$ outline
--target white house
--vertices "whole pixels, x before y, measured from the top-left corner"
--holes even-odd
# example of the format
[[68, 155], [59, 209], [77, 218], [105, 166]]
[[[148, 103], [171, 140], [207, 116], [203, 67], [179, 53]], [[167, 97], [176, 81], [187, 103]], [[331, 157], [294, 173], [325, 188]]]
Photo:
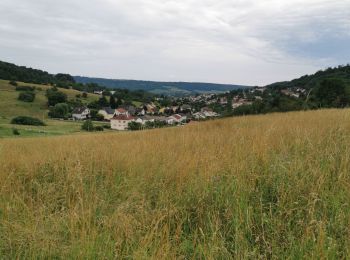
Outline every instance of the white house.
[[171, 124], [178, 123], [186, 122], [187, 118], [187, 116], [185, 116], [178, 114], [177, 114], [167, 117], [167, 121], [166, 119], [167, 124]]
[[84, 120], [89, 118], [90, 114], [90, 109], [85, 107], [78, 107], [74, 109], [72, 113], [72, 118], [75, 120]]
[[154, 122], [155, 120], [155, 118], [150, 116], [141, 116], [143, 117], [139, 117], [134, 121], [143, 125], [147, 124], [145, 123], [147, 122]]
[[215, 112], [211, 111], [206, 111], [202, 113], [206, 116], [204, 117], [217, 117], [220, 115]]
[[115, 109], [112, 109], [108, 107], [104, 108], [103, 108], [98, 111], [98, 114], [104, 115], [103, 116], [105, 120], [109, 120], [113, 117], [115, 113]]
[[195, 114], [194, 112], [193, 117], [198, 120], [200, 119], [204, 119], [207, 117], [203, 114], [205, 113], [199, 112], [196, 113]]
[[135, 118], [129, 115], [130, 114], [124, 115], [126, 114], [121, 114], [119, 115], [115, 115], [111, 118], [110, 122], [111, 126], [111, 129], [118, 130], [127, 130], [128, 128], [128, 124], [131, 122], [135, 121]]
[[101, 95], [103, 94], [103, 91], [101, 90], [102, 91], [96, 90], [95, 89], [94, 94]]
[[222, 105], [224, 105], [228, 104], [228, 102], [227, 97], [222, 97], [219, 99], [219, 103]]

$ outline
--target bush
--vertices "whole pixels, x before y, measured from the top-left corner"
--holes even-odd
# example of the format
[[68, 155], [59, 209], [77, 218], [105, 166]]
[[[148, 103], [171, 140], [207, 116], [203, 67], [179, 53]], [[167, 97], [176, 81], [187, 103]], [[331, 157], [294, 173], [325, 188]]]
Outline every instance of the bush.
[[94, 126], [91, 120], [86, 120], [83, 124], [81, 128], [83, 128], [81, 129], [87, 131], [91, 132], [94, 131]]
[[46, 124], [39, 119], [26, 116], [19, 116], [15, 118], [14, 117], [11, 121], [11, 124], [24, 125], [44, 126]]
[[103, 125], [103, 128], [106, 129], [111, 129], [111, 126], [109, 125]]
[[102, 126], [97, 126], [93, 129], [96, 131], [104, 131], [104, 127]]
[[89, 95], [85, 92], [82, 94], [82, 98], [87, 98], [88, 96]]
[[50, 106], [54, 106], [59, 103], [65, 103], [67, 100], [67, 95], [64, 93], [57, 90], [57, 88], [51, 88], [53, 89], [48, 89], [46, 93], [46, 97], [48, 98], [48, 105]]
[[68, 118], [69, 112], [69, 108], [68, 104], [64, 103], [59, 103], [52, 107], [51, 107], [48, 115], [53, 118]]
[[348, 106], [350, 102], [350, 97], [348, 93], [347, 92], [346, 85], [343, 80], [337, 79], [326, 79], [322, 81], [318, 87], [315, 92], [315, 96], [319, 103], [321, 107], [339, 107], [337, 108]]
[[98, 113], [98, 110], [94, 109], [91, 109], [90, 112], [91, 119], [95, 121], [104, 121], [104, 116]]
[[142, 124], [137, 122], [130, 122], [128, 125], [128, 130], [134, 131], [141, 130], [142, 128]]
[[27, 86], [16, 86], [16, 91], [34, 91], [35, 89], [35, 87]]
[[35, 98], [35, 93], [31, 92], [23, 92], [19, 94], [18, 99], [18, 100], [26, 102], [33, 102]]
[[20, 131], [19, 133], [18, 129], [14, 128], [12, 129], [13, 135], [20, 135]]
[[13, 86], [17, 86], [18, 85], [16, 81], [10, 81], [9, 84]]

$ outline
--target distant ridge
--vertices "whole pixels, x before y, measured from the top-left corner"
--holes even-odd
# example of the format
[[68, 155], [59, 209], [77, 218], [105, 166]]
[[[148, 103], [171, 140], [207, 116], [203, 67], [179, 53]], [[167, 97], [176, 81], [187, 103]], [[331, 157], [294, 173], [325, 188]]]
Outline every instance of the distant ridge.
[[77, 83], [94, 83], [110, 88], [123, 88], [131, 90], [139, 90], [141, 89], [150, 92], [158, 94], [181, 95], [187, 94], [217, 92], [217, 93], [224, 92], [232, 90], [244, 88], [248, 88], [248, 86], [228, 84], [205, 83], [195, 82], [162, 82], [154, 81], [132, 80], [114, 79], [94, 78], [78, 76], [73, 77]]

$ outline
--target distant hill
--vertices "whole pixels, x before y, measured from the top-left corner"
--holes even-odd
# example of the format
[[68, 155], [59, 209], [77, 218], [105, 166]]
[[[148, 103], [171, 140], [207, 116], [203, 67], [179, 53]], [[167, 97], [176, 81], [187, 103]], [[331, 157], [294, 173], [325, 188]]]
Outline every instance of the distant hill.
[[23, 66], [19, 66], [11, 63], [0, 61], [0, 79], [7, 80], [19, 81], [24, 82], [38, 84], [57, 84], [62, 86], [71, 84], [75, 82], [73, 77], [67, 74], [58, 74], [54, 75], [42, 70], [30, 68]]
[[321, 70], [311, 75], [305, 75], [299, 78], [290, 81], [280, 82], [274, 83], [267, 86], [268, 87], [286, 88], [295, 87], [299, 87], [307, 89], [311, 89], [315, 87], [319, 86], [320, 82], [321, 82], [326, 79], [335, 79], [342, 80], [345, 84], [350, 86], [350, 65], [345, 65], [347, 66], [340, 66], [332, 68], [328, 68], [324, 70]]
[[129, 80], [94, 78], [84, 77], [78, 76], [73, 77], [77, 83], [94, 83], [110, 88], [123, 88], [131, 90], [143, 90], [157, 94], [178, 95], [190, 94], [199, 93], [214, 92], [218, 93], [243, 88], [247, 88], [247, 86], [226, 84], [203, 83], [193, 82], [163, 82], [151, 81]]

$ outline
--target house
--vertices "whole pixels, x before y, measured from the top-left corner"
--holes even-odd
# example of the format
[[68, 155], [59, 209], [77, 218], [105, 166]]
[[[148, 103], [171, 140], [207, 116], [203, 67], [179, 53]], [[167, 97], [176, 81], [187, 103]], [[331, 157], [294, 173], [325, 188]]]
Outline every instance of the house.
[[292, 90], [288, 89], [282, 89], [281, 92], [282, 93], [287, 96], [294, 97], [294, 98], [298, 98], [300, 97], [300, 93], [294, 93]]
[[89, 108], [85, 107], [78, 107], [73, 110], [72, 115], [73, 120], [84, 120], [89, 118], [90, 116], [90, 112]]
[[168, 117], [167, 118], [166, 122], [169, 124], [182, 123], [186, 122], [187, 118], [187, 116], [178, 114], [173, 115]]
[[98, 114], [104, 115], [103, 116], [105, 120], [109, 120], [113, 117], [115, 113], [115, 109], [113, 109], [109, 107], [107, 107], [100, 109], [98, 112]]
[[207, 117], [203, 114], [205, 113], [199, 112], [197, 112], [193, 114], [193, 117], [198, 120], [203, 119], [204, 119]]
[[140, 117], [139, 117], [134, 121], [143, 125], [144, 125], [148, 122], [153, 122], [155, 121], [154, 117], [150, 116], [146, 116], [148, 115]]
[[236, 98], [232, 101], [232, 108], [235, 109], [241, 106], [246, 105], [251, 105], [254, 103], [250, 101], [245, 100], [247, 99], [242, 99]]
[[165, 122], [165, 123], [167, 122], [167, 118], [163, 116], [150, 116], [147, 115], [139, 117], [134, 121], [143, 125], [144, 125], [148, 122], [153, 122], [153, 123], [157, 121], [158, 122]]
[[125, 105], [127, 106], [122, 106], [122, 108], [124, 108], [129, 114], [134, 116], [135, 114], [136, 116], [136, 107], [135, 107], [131, 105]]
[[206, 111], [202, 113], [206, 116], [204, 117], [217, 117], [220, 115], [218, 113], [211, 111]]
[[158, 109], [156, 105], [155, 104], [151, 102], [152, 103], [144, 104], [143, 103], [143, 108], [147, 114], [153, 114], [158, 113]]
[[103, 94], [103, 91], [101, 90], [102, 91], [96, 90], [95, 89], [94, 94], [101, 95]]
[[222, 97], [219, 99], [219, 103], [222, 105], [227, 105], [228, 103], [227, 97]]
[[127, 110], [123, 108], [117, 108], [115, 111], [114, 115], [119, 116], [119, 115], [123, 115], [128, 116], [129, 114]]
[[135, 121], [135, 118], [132, 116], [128, 114], [127, 115], [123, 114], [116, 115], [116, 114], [111, 118], [110, 123], [111, 125], [111, 129], [123, 131], [128, 129], [128, 124], [131, 122]]
[[204, 107], [200, 109], [202, 110], [201, 111], [202, 113], [207, 112], [212, 112], [214, 111], [210, 108], [208, 107]]
[[191, 112], [191, 106], [187, 104], [185, 104], [180, 107], [181, 112]]

